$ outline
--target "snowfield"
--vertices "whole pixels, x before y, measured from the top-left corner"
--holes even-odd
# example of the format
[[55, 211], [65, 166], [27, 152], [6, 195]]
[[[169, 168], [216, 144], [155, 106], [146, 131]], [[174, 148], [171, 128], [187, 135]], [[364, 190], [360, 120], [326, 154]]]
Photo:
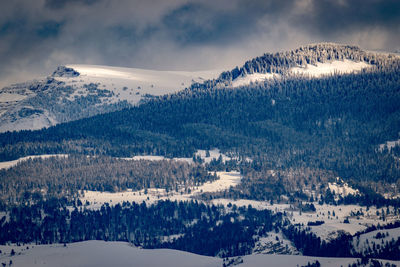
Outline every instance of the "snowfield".
[[[59, 123], [117, 110], [137, 104], [141, 101], [156, 96], [173, 93], [189, 87], [195, 82], [201, 83], [206, 80], [214, 78], [220, 74], [221, 70], [201, 71], [192, 72], [184, 71], [169, 71], [149, 70], [134, 68], [126, 68], [106, 66], [72, 64], [65, 67], [59, 67], [51, 76], [28, 82], [9, 86], [0, 90], [0, 132], [20, 130], [35, 130], [51, 126]], [[60, 113], [60, 109], [67, 111]], [[82, 105], [77, 109], [76, 105]], [[68, 70], [72, 68], [75, 72]]]
[[[302, 75], [306, 76], [319, 78], [327, 75], [342, 74], [347, 74], [361, 71], [364, 69], [373, 67], [373, 65], [363, 62], [357, 62], [350, 60], [337, 60], [323, 63], [319, 62], [315, 65], [311, 64], [308, 64], [304, 66], [294, 67], [289, 70], [289, 74], [298, 75]], [[232, 81], [231, 87], [236, 87], [245, 86], [254, 83], [262, 83], [269, 80], [277, 79], [281, 78], [281, 75], [276, 73], [253, 73], [238, 77]]]
[[346, 60], [342, 61], [337, 60], [335, 61], [327, 62], [323, 63], [319, 62], [315, 65], [308, 64], [304, 67], [296, 67], [291, 69], [292, 74], [297, 74], [309, 76], [314, 77], [321, 77], [325, 75], [342, 74], [346, 74], [354, 72], [358, 72], [363, 69], [373, 67], [369, 64], [364, 62], [355, 62], [350, 60]]
[[159, 201], [159, 200], [184, 201], [190, 200], [198, 194], [208, 192], [215, 192], [225, 190], [240, 183], [241, 178], [242, 178], [239, 172], [215, 172], [220, 179], [210, 182], [204, 183], [203, 185], [191, 188], [191, 193], [185, 193], [182, 191], [178, 192], [172, 191], [167, 193], [165, 189], [153, 188], [137, 191], [128, 190], [124, 192], [118, 192], [112, 193], [110, 192], [84, 191], [84, 195], [80, 199], [82, 203], [90, 203], [85, 208], [94, 209], [99, 209], [103, 204], [108, 203], [111, 205], [121, 204], [125, 201], [139, 203], [145, 202], [150, 204]]
[[[204, 267], [208, 266], [219, 267], [222, 265], [222, 259], [212, 257], [208, 257], [175, 250], [163, 249], [146, 250], [131, 246], [129, 243], [123, 242], [85, 241], [84, 242], [70, 243], [65, 248], [62, 244], [46, 245], [26, 245], [21, 247], [13, 246], [0, 246], [0, 248], [3, 252], [0, 258], [0, 263], [8, 263], [12, 259], [12, 266], [20, 267], [29, 266], [73, 267], [83, 266], [88, 267], [112, 266], [116, 267], [135, 266], [139, 267], [166, 266], [180, 266], [184, 267], [189, 266]], [[10, 256], [11, 248], [16, 252], [16, 256]]]
[[20, 101], [26, 98], [27, 96], [25, 95], [15, 94], [4, 92], [2, 93], [0, 93], [0, 103], [7, 102], [14, 102]]
[[[134, 68], [128, 68], [93, 65], [78, 65], [72, 64], [65, 66], [75, 70], [81, 74], [77, 77], [57, 77], [57, 80], [63, 81], [73, 86], [81, 87], [85, 84], [94, 83], [99, 83], [105, 89], [113, 91], [115, 95], [110, 99], [112, 103], [125, 100], [132, 104], [137, 104], [144, 94], [148, 94], [157, 96], [176, 92], [184, 89], [188, 87], [194, 82], [201, 82], [218, 76], [221, 71], [218, 70], [190, 72], [184, 71], [168, 71], [150, 70]], [[72, 98], [76, 95], [88, 93], [83, 89], [69, 97]]]
[[[203, 267], [219, 267], [223, 265], [223, 259], [215, 257], [203, 256], [187, 252], [168, 249], [143, 249], [133, 246], [126, 242], [109, 242], [93, 240], [66, 244], [65, 248], [63, 244], [43, 245], [30, 245], [18, 246], [14, 245], [0, 246], [2, 253], [0, 257], [0, 263], [6, 263], [6, 267], [12, 261], [12, 266], [20, 267], [37, 266], [68, 267], [107, 267], [109, 266], [120, 267], [130, 266], [135, 267]], [[238, 257], [227, 259], [237, 262], [239, 267], [257, 267], [261, 266], [280, 267], [294, 267], [303, 265], [307, 265], [308, 262], [312, 263], [318, 260], [323, 267], [328, 267], [347, 266], [358, 259], [352, 258], [329, 258], [292, 255], [257, 254]], [[380, 260], [384, 264], [388, 262], [395, 265], [399, 262]], [[16, 254], [10, 257], [10, 253], [13, 248]]]

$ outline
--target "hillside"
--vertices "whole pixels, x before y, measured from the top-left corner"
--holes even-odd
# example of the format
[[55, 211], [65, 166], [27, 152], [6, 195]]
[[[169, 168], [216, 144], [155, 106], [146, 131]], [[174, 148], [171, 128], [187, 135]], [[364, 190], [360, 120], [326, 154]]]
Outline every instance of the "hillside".
[[194, 82], [200, 82], [218, 75], [219, 71], [188, 72], [180, 71], [162, 71], [89, 65], [70, 65], [58, 67], [51, 76], [35, 81], [12, 85], [0, 90], [0, 132], [20, 130], [34, 130], [60, 123], [118, 110], [135, 105], [152, 97], [176, 92], [190, 86]]
[[[137, 247], [175, 249], [225, 259], [224, 264], [242, 261], [250, 266], [270, 258], [262, 254], [286, 254], [321, 257], [337, 257], [337, 263], [362, 265], [371, 259], [400, 260], [399, 220], [400, 216], [400, 148], [398, 144], [400, 129], [400, 59], [396, 56], [366, 52], [357, 47], [332, 44], [316, 44], [285, 52], [263, 55], [215, 78], [195, 83], [174, 93], [156, 96], [124, 109], [55, 125], [42, 130], [1, 133], [0, 138], [0, 160], [4, 162], [0, 171], [0, 243], [14, 242], [45, 244], [99, 240], [128, 242]], [[123, 88], [122, 78], [129, 80], [134, 76], [129, 70], [86, 66], [72, 66], [57, 70], [58, 82], [82, 76], [90, 80], [101, 74], [105, 85]], [[281, 258], [280, 264], [291, 263], [300, 256]], [[317, 259], [329, 266], [330, 259]], [[120, 99], [129, 96], [121, 89]], [[110, 104], [117, 99], [110, 95]], [[316, 258], [306, 258], [312, 263]]]

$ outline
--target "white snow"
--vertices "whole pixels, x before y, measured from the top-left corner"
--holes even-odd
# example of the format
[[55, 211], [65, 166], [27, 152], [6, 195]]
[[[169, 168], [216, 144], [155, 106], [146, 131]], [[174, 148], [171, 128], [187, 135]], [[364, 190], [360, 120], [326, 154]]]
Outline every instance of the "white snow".
[[382, 152], [386, 147], [389, 151], [396, 146], [399, 146], [400, 144], [400, 139], [393, 141], [387, 141], [386, 143], [382, 144], [379, 145], [379, 151], [381, 151]]
[[[372, 225], [377, 225], [378, 223], [382, 225], [399, 220], [400, 220], [400, 214], [394, 215], [394, 208], [390, 208], [390, 214], [385, 216], [385, 221], [380, 216], [376, 215], [377, 211], [376, 207], [371, 207], [366, 211], [366, 207], [362, 207], [357, 205], [332, 205], [313, 203], [316, 209], [316, 212], [301, 212], [297, 209], [295, 209], [289, 204], [271, 204], [266, 201], [245, 200], [243, 199], [238, 200], [226, 199], [215, 199], [210, 202], [215, 205], [222, 205], [227, 206], [229, 203], [238, 207], [251, 205], [252, 207], [260, 210], [267, 209], [277, 212], [285, 212], [292, 224], [302, 224], [307, 227], [307, 222], [324, 221], [324, 224], [317, 226], [311, 226], [311, 231], [323, 239], [328, 240], [336, 237], [339, 231], [343, 231], [353, 235], [357, 232], [363, 230]], [[344, 223], [345, 218], [349, 220], [349, 223]]]
[[[221, 72], [221, 70], [202, 71], [191, 72], [185, 71], [167, 71], [149, 70], [134, 68], [126, 68], [106, 66], [72, 64], [67, 66], [79, 72], [81, 76], [71, 77], [54, 77], [55, 80], [63, 82], [62, 86], [71, 88], [71, 91], [65, 91], [63, 95], [57, 99], [62, 106], [63, 100], [75, 101], [81, 97], [90, 95], [97, 98], [100, 102], [92, 105], [98, 108], [98, 113], [104, 112], [104, 106], [124, 101], [132, 105], [137, 105], [140, 101], [150, 97], [173, 93], [184, 89], [190, 87], [193, 82], [202, 82], [209, 79], [217, 77]], [[29, 108], [25, 105], [27, 100], [37, 95], [37, 92], [28, 89], [32, 82], [28, 82], [7, 89], [8, 91], [0, 91], [0, 132], [23, 130], [35, 130], [51, 126], [60, 123], [53, 111], [46, 106], [41, 104], [36, 104], [35, 109], [43, 110], [43, 114], [34, 114], [21, 118], [17, 112], [23, 108]], [[96, 87], [87, 88], [89, 84], [94, 84]], [[67, 114], [66, 121], [70, 119]], [[17, 119], [12, 119], [17, 115]], [[36, 80], [33, 85], [38, 82]]]
[[226, 190], [239, 184], [241, 180], [242, 177], [240, 173], [235, 171], [231, 171], [233, 172], [217, 172], [218, 179], [214, 181], [205, 183], [202, 185], [194, 189], [191, 194], [195, 194], [207, 192], [216, 192]]
[[99, 89], [106, 89], [114, 92], [114, 96], [109, 103], [114, 103], [120, 100], [126, 100], [132, 104], [137, 104], [142, 99], [143, 95], [148, 94], [157, 96], [176, 92], [188, 87], [194, 82], [202, 82], [208, 79], [213, 78], [218, 76], [221, 70], [201, 71], [192, 72], [184, 71], [168, 71], [150, 70], [134, 68], [128, 68], [94, 65], [82, 65], [72, 64], [66, 66], [79, 72], [81, 76], [75, 77], [58, 77], [55, 79], [63, 81], [72, 86], [80, 89], [70, 96], [71, 100], [76, 95], [83, 95], [87, 94], [82, 86], [89, 83], [100, 84]]
[[136, 156], [129, 158], [122, 158], [120, 159], [129, 160], [142, 160], [157, 161], [161, 161], [167, 159], [163, 156], [149, 155], [138, 155], [140, 156]]
[[44, 110], [42, 114], [35, 114], [28, 117], [20, 118], [18, 120], [14, 121], [7, 121], [4, 123], [0, 125], [0, 132], [12, 131], [27, 130], [27, 129], [32, 130], [36, 130], [49, 127], [53, 125], [57, 124], [57, 120], [46, 110]]
[[[8, 263], [12, 259], [12, 266], [41, 266], [64, 267], [104, 267], [109, 266], [120, 267], [124, 266], [141, 267], [208, 267], [219, 267], [223, 265], [223, 259], [215, 257], [203, 256], [187, 252], [169, 249], [143, 249], [133, 246], [126, 242], [109, 242], [92, 240], [82, 242], [70, 243], [65, 246], [63, 244], [41, 245], [35, 245], [31, 244], [18, 246], [14, 245], [0, 246], [2, 253], [0, 257], [0, 263]], [[312, 263], [318, 260], [322, 267], [328, 267], [347, 266], [357, 260], [357, 258], [330, 258], [293, 255], [255, 254], [227, 259], [238, 262], [240, 267], [257, 267], [261, 266], [280, 267], [293, 267], [305, 265], [309, 262]], [[380, 260], [384, 265], [387, 261], [392, 264], [398, 264], [398, 262], [392, 261]], [[13, 248], [16, 254], [10, 257], [10, 253]]]
[[160, 200], [182, 201], [186, 200], [190, 200], [197, 195], [206, 192], [215, 192], [225, 190], [240, 183], [241, 178], [242, 178], [239, 172], [231, 171], [233, 172], [215, 172], [219, 178], [215, 181], [204, 183], [202, 186], [192, 187], [190, 193], [185, 193], [182, 191], [177, 192], [173, 191], [167, 193], [165, 189], [153, 188], [147, 189], [147, 195], [144, 190], [135, 191], [129, 190], [122, 192], [116, 192], [114, 193], [110, 192], [84, 191], [84, 196], [79, 199], [85, 204], [87, 200], [90, 204], [86, 208], [95, 209], [100, 208], [103, 204], [108, 203], [112, 205], [120, 204], [125, 201], [138, 203], [142, 203], [144, 201], [148, 203], [154, 203]]
[[[61, 244], [45, 245], [3, 246], [0, 246], [2, 253], [0, 257], [0, 263], [8, 263], [12, 259], [12, 266], [41, 266], [64, 267], [78, 267], [82, 266], [89, 267], [103, 267], [109, 266], [120, 267], [125, 266], [142, 267], [161, 266], [170, 267], [174, 266], [220, 267], [223, 259], [198, 255], [186, 252], [168, 249], [142, 249], [132, 246], [128, 243], [124, 242], [114, 242], [96, 241], [92, 241], [87, 241], [74, 243], [70, 243], [65, 247]], [[16, 252], [16, 256], [10, 256], [11, 248]], [[25, 248], [29, 246], [29, 250]]]
[[[251, 255], [240, 257], [243, 261], [243, 263], [237, 266], [244, 267], [257, 267], [261, 266], [276, 267], [288, 267], [305, 266], [308, 262], [312, 263], [318, 260], [322, 267], [330, 267], [347, 266], [357, 261], [357, 258], [333, 258], [317, 257], [294, 255], [283, 255], [261, 254]], [[396, 261], [378, 260], [383, 264], [387, 263], [394, 264], [399, 264]]]
[[340, 74], [346, 74], [354, 72], [358, 72], [365, 68], [369, 68], [373, 66], [364, 62], [356, 62], [351, 60], [340, 61], [339, 60], [335, 61], [327, 62], [323, 63], [319, 62], [315, 65], [308, 64], [304, 67], [295, 67], [290, 69], [293, 74], [297, 74], [304, 75], [314, 77], [320, 77], [325, 75]]
[[[353, 241], [353, 246], [355, 250], [356, 251], [361, 253], [370, 247], [372, 248], [375, 242], [375, 245], [381, 245], [391, 241], [393, 239], [396, 241], [400, 236], [400, 228], [395, 228], [393, 229], [385, 229], [377, 230], [364, 234], [360, 235], [359, 238], [354, 238]], [[378, 233], [384, 234], [386, 236], [382, 238], [375, 238]], [[367, 242], [368, 239], [368, 244]]]
[[30, 159], [40, 158], [44, 159], [52, 157], [68, 157], [68, 155], [66, 154], [46, 154], [44, 155], [36, 155], [23, 157], [16, 160], [10, 161], [0, 162], [0, 170], [3, 169], [7, 169], [12, 167], [24, 161], [26, 161]]
[[253, 250], [252, 254], [269, 254], [296, 255], [300, 254], [294, 246], [290, 240], [286, 239], [281, 231], [277, 233], [274, 231], [270, 232], [269, 232], [267, 237], [262, 237], [257, 241]]
[[350, 186], [338, 177], [338, 179], [337, 177], [338, 183], [335, 182], [331, 183], [329, 181], [328, 186], [331, 192], [335, 192], [335, 193], [338, 197], [339, 195], [343, 197], [344, 197], [348, 195], [355, 195], [359, 194], [359, 190], [351, 188]]
[[[209, 154], [207, 157], [207, 151], [205, 150], [197, 150], [195, 154], [196, 157], [200, 157], [203, 161], [205, 163], [210, 163], [213, 159], [217, 160], [221, 158], [223, 163], [230, 160], [238, 160], [238, 157], [231, 157], [224, 154], [220, 152], [220, 150], [216, 148], [209, 150]], [[166, 160], [170, 159], [163, 156], [153, 155], [139, 155], [129, 158], [123, 158], [121, 159], [128, 160], [149, 160], [154, 161]], [[191, 163], [193, 163], [193, 158], [173, 157], [175, 158], [171, 158], [171, 160], [180, 161]], [[248, 158], [244, 159], [247, 161], [251, 161], [252, 160]]]
[[238, 77], [232, 81], [232, 87], [238, 87], [248, 85], [252, 83], [265, 82], [263, 81], [268, 80], [281, 77], [279, 76], [281, 75], [274, 73], [252, 73], [254, 74], [249, 74], [242, 77]]
[[26, 98], [28, 96], [24, 95], [8, 93], [0, 93], [0, 103], [7, 102], [13, 102], [22, 100]]

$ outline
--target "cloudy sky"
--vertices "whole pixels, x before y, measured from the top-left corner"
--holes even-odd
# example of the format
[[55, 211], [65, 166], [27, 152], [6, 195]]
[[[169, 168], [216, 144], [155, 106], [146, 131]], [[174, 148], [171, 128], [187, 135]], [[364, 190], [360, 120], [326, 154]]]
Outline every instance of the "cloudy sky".
[[49, 74], [56, 66], [71, 63], [96, 64], [156, 69], [193, 70], [224, 68], [229, 69], [253, 57], [264, 53], [290, 49], [306, 44], [324, 41], [355, 44], [369, 50], [400, 51], [400, 0], [211, 0], [13, 0], [0, 2], [0, 86]]

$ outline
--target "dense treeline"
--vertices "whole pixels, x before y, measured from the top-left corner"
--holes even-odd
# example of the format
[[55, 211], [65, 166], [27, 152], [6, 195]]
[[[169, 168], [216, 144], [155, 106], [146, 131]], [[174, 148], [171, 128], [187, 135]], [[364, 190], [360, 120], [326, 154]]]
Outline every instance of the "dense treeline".
[[190, 188], [218, 178], [210, 173], [201, 165], [172, 160], [153, 161], [143, 160], [129, 160], [106, 157], [91, 157], [75, 155], [70, 155], [66, 157], [53, 157], [46, 159], [39, 158], [25, 161], [12, 168], [0, 170], [0, 199], [7, 203], [22, 203], [33, 200], [35, 201], [53, 196], [71, 198], [77, 196], [81, 190], [105, 191], [114, 192], [128, 189], [137, 190], [148, 188], [163, 188], [169, 191], [184, 191]]
[[111, 207], [107, 205], [102, 206], [100, 210], [84, 210], [77, 208], [71, 212], [60, 202], [54, 199], [29, 206], [21, 206], [13, 208], [10, 212], [8, 221], [3, 217], [0, 221], [0, 244], [8, 242], [25, 243], [34, 242], [41, 244], [72, 242], [88, 240], [127, 241], [145, 248], [171, 248], [188, 251], [204, 255], [217, 256], [231, 256], [249, 254], [254, 246], [256, 235], [262, 235], [278, 226], [281, 220], [281, 214], [273, 215], [271, 211], [258, 211], [250, 207], [236, 209], [227, 213], [222, 206], [209, 206], [196, 202], [181, 202], [161, 201], [154, 205], [138, 204], [126, 202]]
[[208, 81], [207, 85], [217, 86], [222, 83], [223, 84], [229, 85], [229, 82], [239, 77], [247, 74], [260, 73], [269, 73], [288, 74], [293, 67], [303, 67], [309, 64], [316, 65], [314, 64], [338, 60], [342, 61], [346, 60], [350, 60], [358, 62], [365, 62], [374, 66], [378, 69], [382, 69], [390, 67], [398, 68], [398, 60], [395, 56], [372, 53], [365, 52], [357, 46], [345, 45], [341, 45], [329, 43], [322, 43], [318, 44], [303, 46], [295, 50], [286, 52], [280, 52], [273, 54], [267, 53], [260, 57], [255, 58], [246, 62], [241, 68], [237, 67], [231, 71], [223, 72], [218, 79]]
[[191, 92], [187, 97], [179, 94], [152, 101], [135, 108], [107, 114], [56, 126], [40, 131], [25, 131], [0, 135], [1, 149], [0, 158], [6, 160], [29, 154], [65, 152], [78, 152], [92, 154], [106, 154], [114, 156], [129, 156], [136, 153], [143, 153], [176, 156], [191, 156], [196, 148], [208, 149], [214, 147], [234, 150], [253, 157], [259, 156], [274, 167], [291, 167], [302, 166], [317, 167], [336, 171], [345, 178], [355, 177], [359, 180], [381, 180], [395, 184], [399, 176], [398, 162], [390, 154], [377, 151], [377, 145], [396, 138], [400, 128], [398, 104], [400, 100], [399, 72], [388, 72], [327, 78], [318, 80], [285, 80], [256, 88], [250, 88], [238, 90], [216, 90]]
[[[182, 92], [153, 99], [137, 107], [68, 123], [38, 131], [27, 131], [0, 134], [0, 160], [7, 160], [31, 154], [70, 153], [80, 153], [92, 155], [127, 156], [142, 154], [191, 157], [197, 149], [210, 149], [215, 147], [231, 152], [243, 158], [247, 156], [270, 169], [283, 171], [312, 169], [314, 173], [307, 178], [309, 184], [319, 178], [324, 179], [333, 175], [341, 177], [357, 188], [369, 188], [381, 194], [390, 190], [397, 194], [400, 187], [400, 162], [394, 157], [397, 150], [378, 149], [379, 145], [389, 140], [396, 140], [400, 131], [400, 81], [399, 60], [389, 56], [368, 54], [354, 47], [325, 44], [302, 48], [292, 53], [259, 58], [249, 65], [247, 72], [263, 71], [272, 63], [281, 68], [290, 67], [292, 63], [303, 64], [335, 59], [349, 59], [360, 60], [377, 65], [376, 69], [358, 74], [330, 76], [318, 79], [303, 77], [285, 77], [233, 90], [228, 88], [217, 88], [209, 83], [198, 84]], [[277, 178], [276, 185], [282, 193], [288, 191]], [[275, 180], [270, 178], [264, 186], [272, 186]], [[257, 165], [252, 165], [253, 170], [257, 170]]]

